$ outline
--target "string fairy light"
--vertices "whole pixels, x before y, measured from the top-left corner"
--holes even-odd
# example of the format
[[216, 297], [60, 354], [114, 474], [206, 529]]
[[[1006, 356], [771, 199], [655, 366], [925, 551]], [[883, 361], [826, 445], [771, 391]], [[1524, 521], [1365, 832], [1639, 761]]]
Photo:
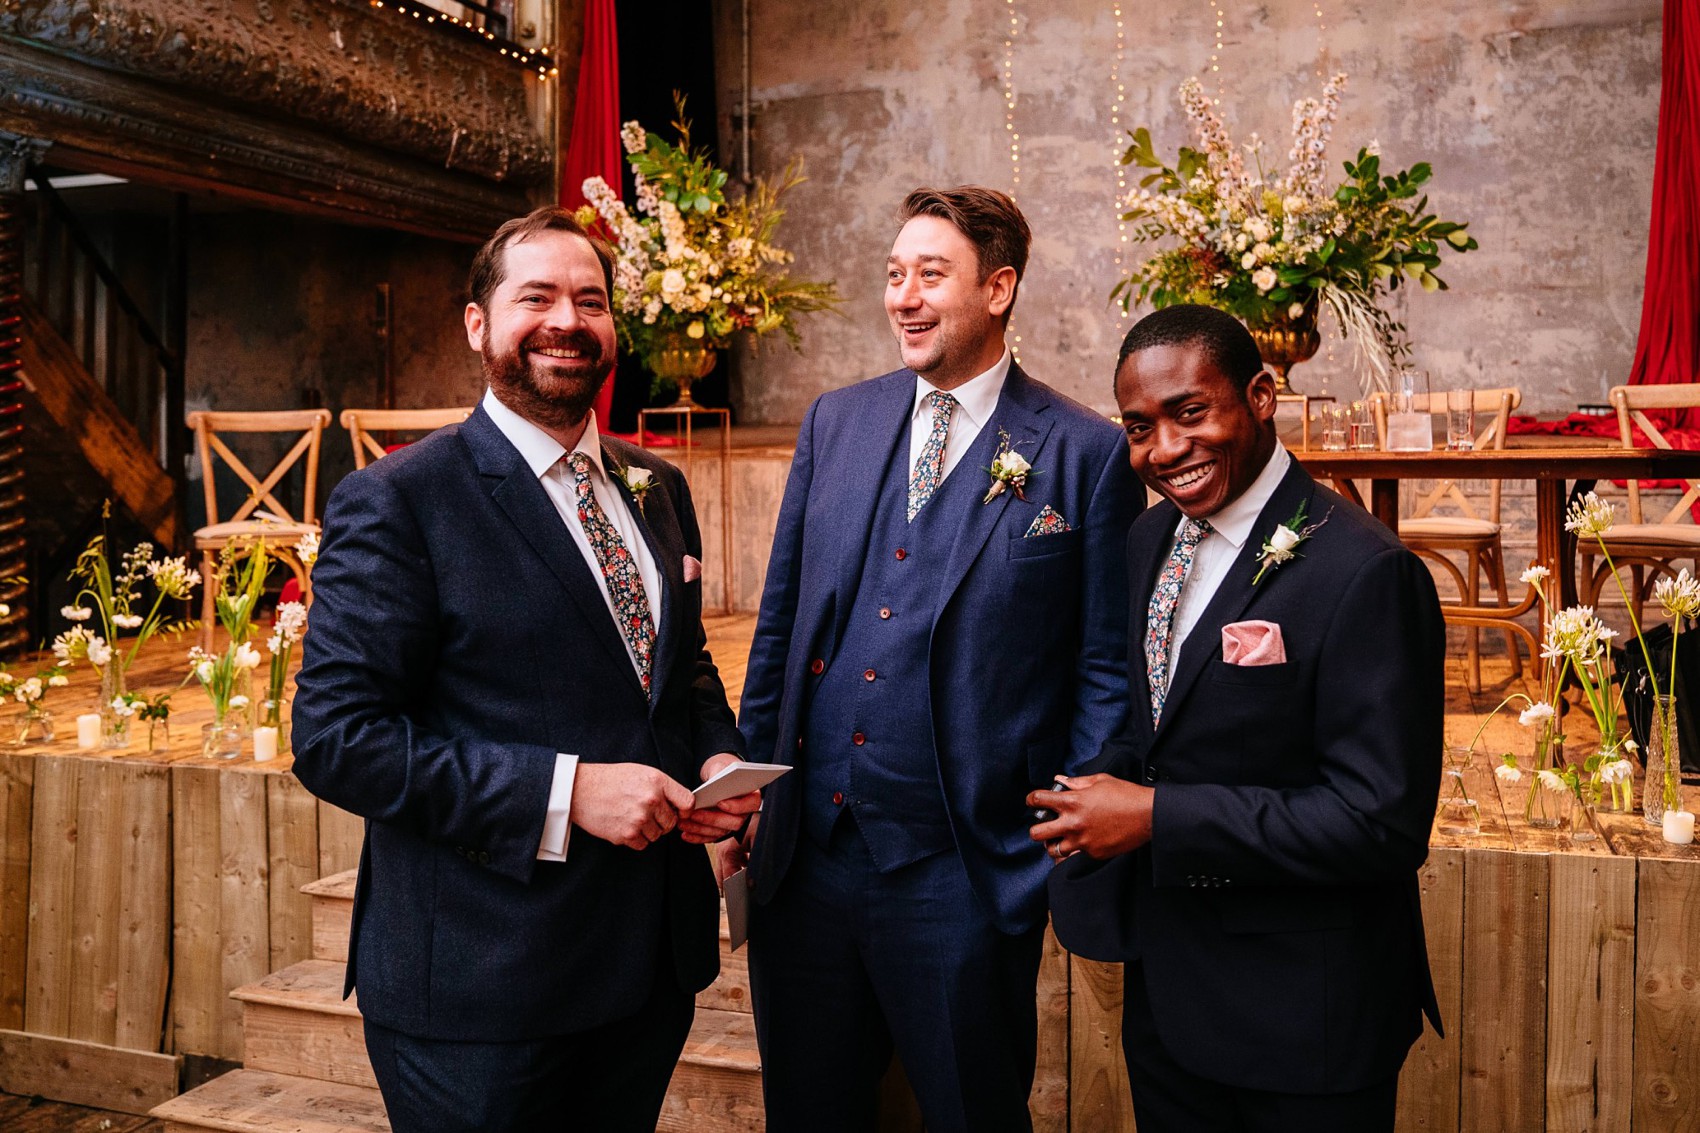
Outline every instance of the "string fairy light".
[[1223, 92], [1223, 83], [1221, 75], [1221, 57], [1224, 52], [1224, 39], [1225, 15], [1221, 0], [1213, 0], [1214, 22], [1214, 39], [1212, 53], [1210, 57], [1210, 71], [1215, 77], [1216, 95], [1213, 101], [1213, 105], [1220, 106]]
[[[1008, 137], [1011, 168], [1011, 199], [1019, 197], [1021, 185], [1020, 138], [1015, 119], [1017, 98], [1013, 77], [1014, 45], [1019, 31], [1019, 17], [1015, 0], [1005, 0], [1008, 22], [1004, 40], [1004, 52], [1002, 74], [1006, 133]], [[1012, 358], [1019, 364], [1022, 338], [1016, 331], [1012, 317], [1007, 327]]]
[[495, 33], [474, 23], [470, 18], [464, 19], [409, 0], [368, 0], [369, 6], [375, 9], [390, 9], [402, 15], [423, 20], [427, 25], [444, 24], [451, 25], [484, 46], [497, 48], [501, 56], [528, 68], [535, 66], [540, 79], [556, 78], [559, 73], [549, 45], [538, 49], [527, 49], [498, 38]]
[[[1112, 7], [1115, 28], [1114, 47], [1110, 75], [1111, 100], [1110, 111], [1111, 132], [1110, 155], [1116, 183], [1116, 191], [1113, 205], [1118, 237], [1113, 245], [1115, 277], [1118, 282], [1125, 278], [1125, 261], [1129, 236], [1123, 215], [1126, 210], [1128, 197], [1127, 168], [1121, 159], [1125, 149], [1123, 119], [1126, 97], [1122, 71], [1125, 54], [1125, 24], [1121, 0], [1113, 0]], [[1119, 302], [1115, 304], [1118, 321], [1125, 321], [1130, 315], [1130, 309]]]

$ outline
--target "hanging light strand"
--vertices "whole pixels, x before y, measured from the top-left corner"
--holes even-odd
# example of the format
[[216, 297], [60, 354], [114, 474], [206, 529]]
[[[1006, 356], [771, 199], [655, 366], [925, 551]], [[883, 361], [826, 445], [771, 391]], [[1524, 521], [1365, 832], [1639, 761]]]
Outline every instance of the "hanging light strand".
[[[1124, 115], [1126, 98], [1123, 68], [1125, 53], [1125, 24], [1122, 0], [1113, 0], [1112, 7], [1115, 35], [1110, 74], [1111, 103], [1110, 108], [1111, 137], [1109, 150], [1116, 187], [1113, 205], [1117, 239], [1113, 245], [1115, 277], [1118, 282], [1126, 277], [1126, 253], [1130, 240], [1127, 223], [1122, 217], [1126, 210], [1128, 197], [1128, 168], [1121, 160], [1125, 147]], [[1124, 321], [1129, 317], [1130, 311], [1119, 302], [1115, 304], [1118, 321]]]
[[1224, 50], [1225, 13], [1221, 0], [1213, 0], [1214, 26], [1214, 37], [1210, 62], [1210, 71], [1214, 79], [1215, 91], [1214, 105], [1220, 106], [1224, 88], [1221, 71], [1221, 60]]
[[[1008, 139], [1011, 170], [1011, 199], [1019, 198], [1021, 187], [1020, 136], [1016, 123], [1015, 115], [1017, 98], [1013, 77], [1014, 46], [1019, 30], [1019, 17], [1016, 7], [1016, 0], [1005, 0], [1008, 19], [1005, 33], [1002, 75], [1006, 135]], [[1016, 331], [1013, 317], [1007, 327], [1012, 358], [1019, 364], [1022, 338]]]

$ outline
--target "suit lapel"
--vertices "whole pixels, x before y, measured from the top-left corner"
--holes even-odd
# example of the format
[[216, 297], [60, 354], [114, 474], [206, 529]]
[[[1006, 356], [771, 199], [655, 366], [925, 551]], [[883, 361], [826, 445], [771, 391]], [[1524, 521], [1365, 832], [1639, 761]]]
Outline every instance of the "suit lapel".
[[[1008, 434], [1010, 447], [1031, 461], [1035, 474], [1044, 475], [1039, 456], [1053, 422], [1041, 413], [1049, 402], [1045, 392], [1013, 363], [994, 410], [972, 446], [952, 471], [951, 476], [983, 477], [1001, 443], [1000, 431]], [[959, 528], [948, 559], [936, 615], [946, 608], [1016, 493], [1007, 489], [989, 503], [981, 504], [983, 489], [976, 491]]]
[[[680, 634], [690, 628], [678, 625], [677, 602], [683, 591], [684, 538], [677, 519], [676, 505], [669, 497], [662, 479], [657, 475], [641, 509], [621, 476], [610, 476], [640, 531], [662, 581], [662, 592], [658, 597], [658, 608], [655, 612], [657, 637], [652, 664], [651, 705], [659, 704], [663, 685], [672, 670], [679, 646]], [[611, 473], [627, 464], [605, 444], [603, 450], [604, 465]]]
[[517, 530], [562, 585], [599, 642], [641, 695], [642, 689], [621, 636], [591, 570], [535, 474], [480, 407], [461, 427], [461, 435], [465, 437], [483, 476], [497, 481], [490, 492], [492, 500], [507, 514]]
[[[1257, 519], [1250, 534], [1201, 616], [1181, 647], [1156, 735], [1159, 739], [1166, 732], [1184, 698], [1210, 661], [1220, 654], [1222, 627], [1239, 619], [1253, 600], [1274, 588], [1283, 570], [1270, 571], [1255, 587], [1252, 580], [1258, 573], [1262, 546], [1275, 526], [1291, 518], [1301, 502], [1311, 499], [1316, 483], [1294, 459]], [[1303, 559], [1286, 564], [1284, 570], [1294, 570]], [[1311, 523], [1322, 517], [1311, 517]]]
[[[837, 488], [822, 502], [825, 514], [840, 517], [847, 537], [841, 545], [844, 551], [835, 575], [834, 640], [841, 639], [866, 561], [884, 470], [891, 466], [894, 449], [907, 454], [910, 437], [910, 420], [914, 407], [917, 377], [906, 369], [871, 391], [865, 423], [856, 419], [849, 422], [842, 435], [850, 441], [849, 461], [823, 470]], [[872, 449], [855, 443], [863, 438], [875, 438]], [[907, 475], [907, 459], [899, 462]], [[883, 447], [878, 443], [881, 437], [887, 438]]]

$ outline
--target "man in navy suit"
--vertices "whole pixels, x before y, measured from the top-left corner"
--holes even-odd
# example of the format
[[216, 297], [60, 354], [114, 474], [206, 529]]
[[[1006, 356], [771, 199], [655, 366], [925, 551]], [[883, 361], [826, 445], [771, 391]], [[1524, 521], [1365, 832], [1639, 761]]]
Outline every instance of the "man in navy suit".
[[1099, 959], [1127, 961], [1123, 1040], [1139, 1133], [1224, 1133], [1392, 1130], [1398, 1072], [1425, 1014], [1440, 1026], [1428, 968], [1417, 886], [1437, 797], [1442, 738], [1444, 627], [1429, 571], [1368, 513], [1317, 484], [1276, 440], [1274, 385], [1248, 332], [1231, 315], [1185, 305], [1154, 312], [1126, 335], [1115, 381], [1135, 472], [1164, 498], [1128, 534], [1130, 725], [1066, 792], [1036, 791], [1030, 802], [1059, 812], [1031, 832], [1064, 861], [1051, 880], [1054, 927], [1066, 948]]
[[502, 226], [474, 259], [465, 327], [491, 388], [471, 417], [342, 480], [329, 502], [295, 710], [295, 773], [317, 795], [367, 819], [349, 952], [348, 987], [358, 987], [369, 1055], [396, 1133], [569, 1129], [650, 1133], [693, 1017], [694, 995], [718, 973], [718, 898], [704, 844], [736, 829], [760, 800], [754, 795], [695, 812], [689, 789], [743, 751], [701, 628], [700, 537], [689, 494], [677, 470], [628, 444], [599, 436], [590, 404], [614, 362], [611, 256], [561, 209], [545, 208]]
[[1003, 341], [1028, 254], [1029, 229], [1011, 199], [994, 190], [971, 187], [911, 193], [888, 261], [885, 306], [906, 368], [820, 397], [806, 414], [784, 497], [742, 699], [740, 724], [753, 757], [796, 766], [772, 787], [754, 838], [750, 974], [771, 1132], [871, 1129], [878, 1081], [895, 1047], [931, 1132], [1026, 1130], [1036, 1042], [1035, 985], [1044, 928], [1046, 857], [1026, 836], [1025, 793], [1092, 758], [1125, 721], [1123, 536], [1140, 503], [1119, 432], [1104, 418], [1026, 377]]

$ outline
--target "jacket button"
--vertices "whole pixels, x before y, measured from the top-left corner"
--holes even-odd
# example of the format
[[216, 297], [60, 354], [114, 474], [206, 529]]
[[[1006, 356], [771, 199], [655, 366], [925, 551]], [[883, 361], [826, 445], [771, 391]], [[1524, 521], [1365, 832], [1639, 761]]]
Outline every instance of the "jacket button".
[[490, 854], [486, 851], [480, 851], [477, 855], [477, 859], [480, 864], [489, 864], [490, 860]]
[[902, 548], [898, 548], [895, 552], [895, 556], [896, 560], [901, 561], [905, 560], [907, 558], [907, 554], [906, 550]]
[[842, 792], [835, 792], [832, 796], [832, 801], [835, 806], [843, 806], [844, 798]]
[[799, 752], [803, 750], [804, 742], [803, 737], [799, 736], [796, 742], [796, 747]]
[[866, 682], [873, 682], [876, 678], [876, 671], [871, 668], [865, 671], [863, 675]]
[[824, 670], [824, 660], [817, 658], [810, 662], [810, 672], [815, 675], [820, 675]]
[[851, 738], [851, 742], [857, 746], [862, 746], [865, 742], [865, 734], [859, 731], [854, 733]]
[[889, 607], [882, 607], [879, 611], [879, 617], [883, 620], [889, 620], [893, 614]]

